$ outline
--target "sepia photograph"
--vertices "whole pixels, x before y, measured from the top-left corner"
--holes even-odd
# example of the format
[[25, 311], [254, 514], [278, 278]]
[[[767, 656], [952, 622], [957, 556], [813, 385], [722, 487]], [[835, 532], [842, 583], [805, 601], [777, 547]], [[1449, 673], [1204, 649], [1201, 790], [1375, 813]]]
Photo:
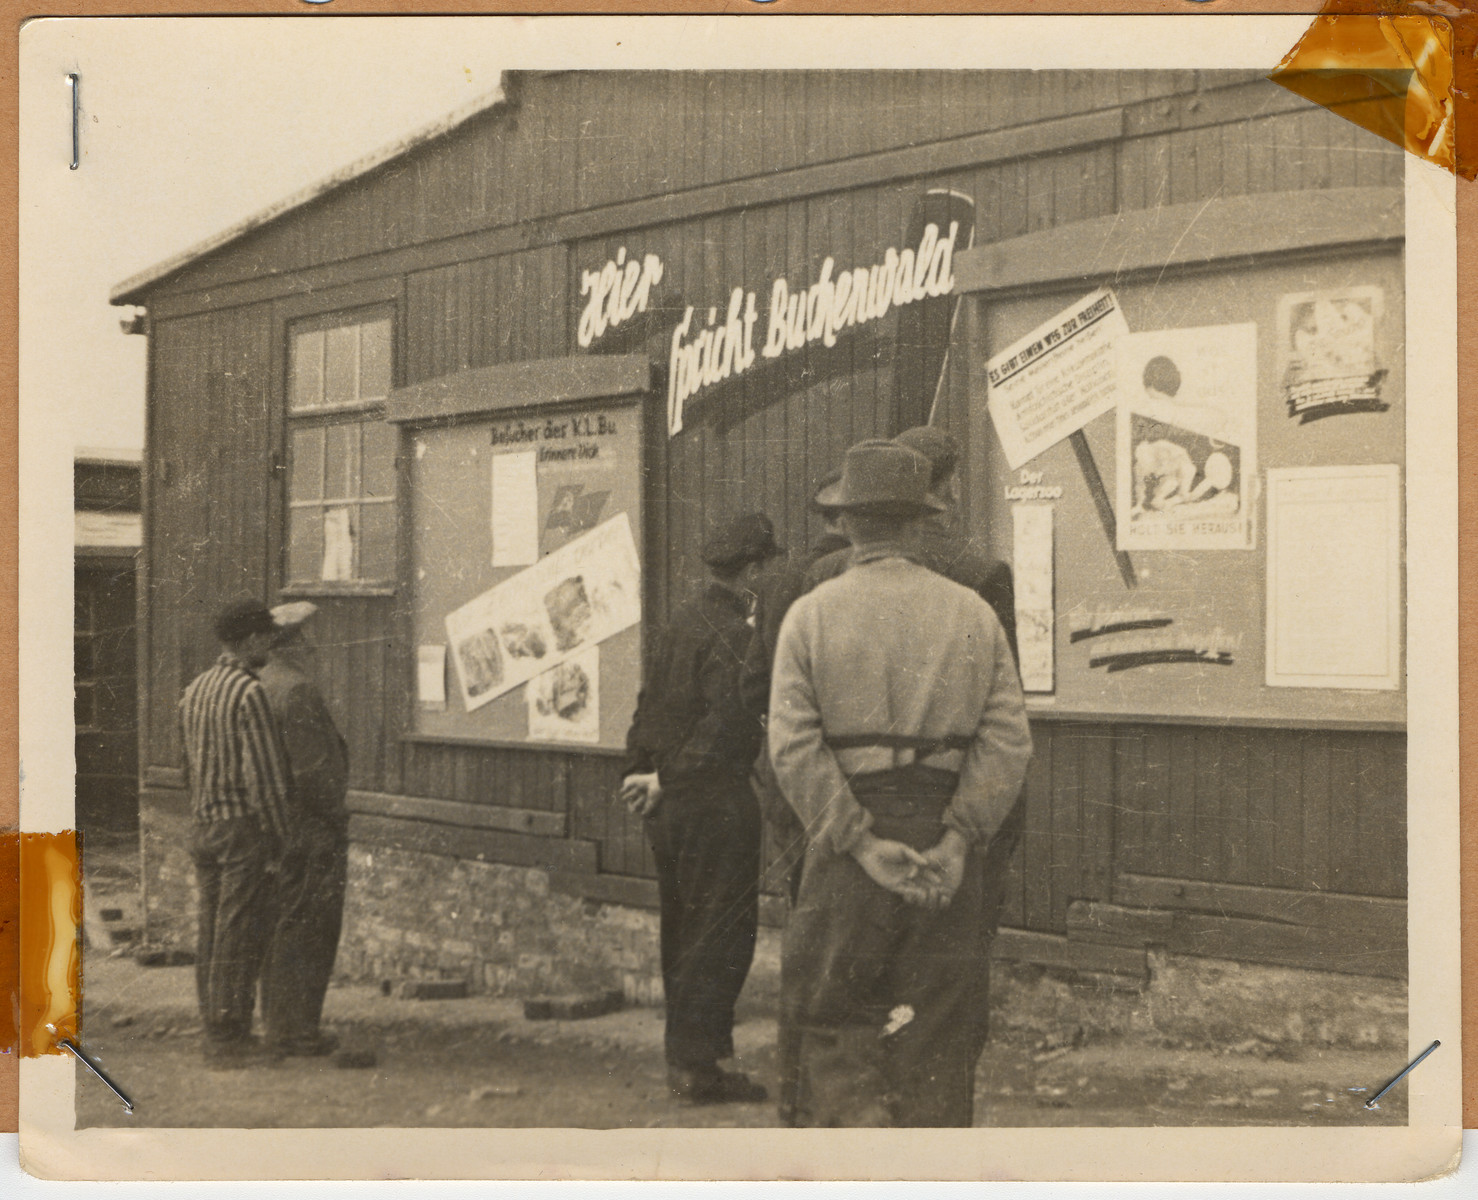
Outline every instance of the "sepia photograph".
[[[591, 1177], [1125, 1178], [1115, 1158], [1154, 1138], [1185, 1177], [1377, 1178], [1441, 1171], [1457, 1093], [1456, 971], [1414, 981], [1415, 944], [1450, 947], [1457, 867], [1412, 849], [1455, 826], [1454, 300], [1451, 176], [1272, 77], [1299, 21], [1068, 18], [1106, 53], [1042, 52], [1027, 18], [793, 23], [825, 52], [776, 51], [718, 19], [689, 57], [680, 25], [659, 19], [294, 21], [162, 19], [39, 21], [23, 31], [23, 92], [57, 109], [23, 125], [23, 188], [96, 188], [97, 258], [28, 293], [56, 227], [32, 211], [23, 230], [23, 621], [32, 621], [27, 725], [53, 740], [57, 788], [23, 795], [24, 828], [79, 830], [83, 885], [79, 1062], [28, 1063], [33, 1170], [132, 1178], [135, 1137], [158, 1177], [312, 1176], [316, 1144], [326, 1177], [418, 1171], [443, 1130], [478, 1136], [447, 1176], [516, 1176], [533, 1162]], [[165, 112], [183, 93], [153, 68], [171, 53], [230, 76], [191, 132], [123, 141], [124, 103]], [[331, 50], [365, 76], [403, 57], [438, 64], [323, 105], [294, 69]], [[886, 1164], [840, 1132], [865, 1127], [897, 1151], [938, 1137], [943, 1158]], [[75, 58], [79, 159], [68, 164], [60, 67]], [[318, 1131], [278, 1164], [249, 1161], [273, 1131]], [[1377, 1093], [1434, 1039], [1451, 1061]], [[341, 1133], [384, 1129], [374, 1161], [348, 1159]], [[621, 1165], [579, 1131], [628, 1131]], [[736, 1143], [670, 1131], [759, 1131]]]

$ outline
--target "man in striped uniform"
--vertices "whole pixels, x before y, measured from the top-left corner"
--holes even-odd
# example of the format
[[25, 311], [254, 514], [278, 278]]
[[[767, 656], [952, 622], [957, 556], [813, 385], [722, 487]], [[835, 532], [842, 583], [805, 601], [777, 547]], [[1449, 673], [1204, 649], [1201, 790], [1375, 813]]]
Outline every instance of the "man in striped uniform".
[[213, 625], [224, 650], [217, 661], [187, 687], [179, 708], [187, 783], [194, 819], [190, 850], [197, 877], [199, 912], [196, 976], [208, 1061], [219, 1066], [245, 1065], [263, 1053], [251, 1035], [255, 991], [270, 929], [274, 875], [295, 840], [295, 821], [288, 804], [290, 776], [282, 740], [255, 671], [265, 663], [276, 629], [269, 609], [255, 601], [241, 601], [224, 609]]

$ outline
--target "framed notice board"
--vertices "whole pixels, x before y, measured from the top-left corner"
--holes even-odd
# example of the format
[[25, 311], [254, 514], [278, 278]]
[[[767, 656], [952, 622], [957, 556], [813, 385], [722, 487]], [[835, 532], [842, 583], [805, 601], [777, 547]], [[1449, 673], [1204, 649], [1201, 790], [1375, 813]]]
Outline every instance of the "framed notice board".
[[[1403, 258], [1399, 241], [1210, 265], [1195, 271], [1054, 282], [973, 296], [958, 346], [968, 356], [972, 524], [1017, 572], [1018, 622], [1030, 706], [1045, 713], [1308, 724], [1404, 724], [1404, 519], [1399, 482], [1341, 509], [1342, 520], [1313, 531], [1299, 525], [1354, 486], [1345, 477], [1373, 472], [1398, 482], [1405, 472], [1404, 311]], [[1075, 331], [1071, 314], [1107, 284], [1128, 330], [1116, 336], [1114, 405], [1013, 466], [988, 408], [988, 363], [1003, 380], [1002, 351], [1032, 345], [1028, 335], [1048, 327]], [[1331, 624], [1376, 631], [1381, 646], [1310, 647], [1306, 658], [1352, 660], [1365, 676], [1330, 669], [1328, 679], [1284, 673], [1269, 658], [1269, 630], [1301, 629], [1315, 641], [1321, 611]], [[1277, 582], [1312, 556], [1288, 551], [1297, 533], [1326, 560], [1295, 588]], [[1383, 566], [1380, 586], [1354, 590], [1340, 586], [1358, 555]], [[1290, 484], [1268, 485], [1291, 475], [1300, 480], [1302, 508], [1292, 508]], [[1270, 576], [1270, 543], [1283, 557], [1282, 576]], [[1270, 501], [1280, 507], [1278, 537], [1269, 539]], [[1309, 596], [1323, 579], [1332, 581], [1328, 596]]]
[[415, 733], [434, 738], [614, 750], [622, 748], [636, 702], [641, 663], [642, 413], [639, 401], [624, 398], [500, 411], [409, 429], [412, 623], [416, 655]]

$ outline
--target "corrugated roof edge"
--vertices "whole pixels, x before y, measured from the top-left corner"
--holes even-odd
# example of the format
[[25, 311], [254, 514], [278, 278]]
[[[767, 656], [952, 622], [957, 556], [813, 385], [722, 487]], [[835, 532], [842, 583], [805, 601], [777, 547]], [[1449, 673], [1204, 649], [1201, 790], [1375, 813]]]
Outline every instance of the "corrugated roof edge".
[[503, 70], [496, 88], [418, 130], [397, 139], [247, 218], [116, 285], [110, 292], [110, 303], [114, 305], [138, 304], [137, 295], [193, 263], [286, 215], [371, 172], [384, 164], [452, 131], [470, 119], [503, 105], [517, 104], [518, 77], [539, 74], [535, 72]]

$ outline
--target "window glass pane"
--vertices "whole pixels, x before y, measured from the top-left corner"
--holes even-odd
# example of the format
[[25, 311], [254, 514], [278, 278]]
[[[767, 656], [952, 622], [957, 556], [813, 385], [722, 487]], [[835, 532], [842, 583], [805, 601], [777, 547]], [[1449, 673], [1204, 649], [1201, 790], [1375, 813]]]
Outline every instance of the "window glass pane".
[[361, 348], [359, 394], [360, 399], [373, 399], [387, 396], [391, 386], [391, 321], [387, 318], [367, 323], [360, 327]]
[[291, 446], [291, 470], [289, 494], [289, 500], [316, 500], [322, 498], [324, 431], [320, 428], [293, 430]]
[[323, 523], [322, 510], [316, 507], [290, 508], [289, 518], [288, 580], [295, 582], [313, 581], [319, 578], [323, 555]]
[[91, 685], [78, 685], [74, 693], [74, 717], [75, 723], [79, 728], [91, 726], [94, 722], [95, 712], [93, 689]]
[[357, 576], [355, 546], [359, 530], [357, 506], [335, 506], [325, 509], [323, 521], [323, 555], [319, 575], [320, 580], [339, 582], [354, 580]]
[[318, 406], [323, 403], [323, 371], [324, 337], [323, 330], [295, 335], [292, 350], [292, 408], [304, 408]]
[[332, 499], [357, 498], [359, 482], [359, 423], [348, 423], [326, 427], [327, 443], [326, 451], [327, 459], [325, 498]]
[[359, 546], [361, 579], [372, 581], [389, 581], [395, 577], [396, 510], [394, 503], [369, 503], [360, 508], [361, 533]]
[[339, 404], [352, 402], [358, 398], [356, 387], [358, 335], [356, 326], [342, 326], [326, 331], [325, 391], [324, 401], [329, 404]]
[[74, 592], [74, 631], [79, 632], [86, 632], [91, 630], [92, 623], [91, 602], [91, 594], [83, 587], [78, 587]]
[[362, 463], [363, 495], [367, 497], [389, 497], [395, 494], [395, 455], [399, 436], [395, 427], [380, 421], [368, 421], [363, 424], [363, 452]]

